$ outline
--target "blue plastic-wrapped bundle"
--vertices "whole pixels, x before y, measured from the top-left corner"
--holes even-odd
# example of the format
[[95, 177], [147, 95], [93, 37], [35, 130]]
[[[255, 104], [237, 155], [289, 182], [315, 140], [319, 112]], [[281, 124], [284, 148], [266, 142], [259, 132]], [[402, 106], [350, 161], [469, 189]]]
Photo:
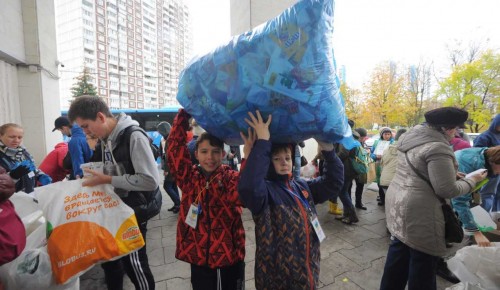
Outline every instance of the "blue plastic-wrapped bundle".
[[340, 93], [332, 45], [334, 0], [302, 0], [275, 18], [246, 33], [233, 38], [229, 43], [216, 49], [210, 53], [192, 60], [181, 74], [177, 99], [205, 130], [232, 145], [241, 144], [240, 131], [246, 132], [248, 127], [243, 118], [248, 118], [247, 112], [258, 110], [265, 116], [272, 114], [273, 120], [270, 127], [272, 142], [297, 142], [313, 137], [330, 142], [342, 142], [348, 149], [358, 144], [352, 137], [345, 113], [344, 103]]

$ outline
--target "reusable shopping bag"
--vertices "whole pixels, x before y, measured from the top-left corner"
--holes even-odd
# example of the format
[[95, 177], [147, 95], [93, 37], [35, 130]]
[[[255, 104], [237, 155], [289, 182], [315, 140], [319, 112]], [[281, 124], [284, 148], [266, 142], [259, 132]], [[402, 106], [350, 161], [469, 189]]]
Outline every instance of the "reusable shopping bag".
[[144, 241], [138, 226], [134, 211], [123, 202], [115, 193], [111, 185], [103, 185], [92, 187], [82, 187], [82, 180], [75, 180], [66, 182], [59, 182], [37, 188], [35, 193], [47, 222], [47, 251], [50, 259], [55, 280], [59, 284], [64, 283], [74, 276], [79, 275], [91, 268], [95, 263], [116, 259], [139, 249], [144, 246]]
[[347, 121], [343, 99], [340, 92], [340, 83], [336, 73], [336, 66], [333, 51], [333, 22], [334, 4], [333, 0], [310, 0], [298, 2], [275, 18], [247, 32], [235, 37], [225, 45], [219, 47], [206, 55], [195, 57], [181, 73], [179, 82], [177, 99], [187, 112], [193, 116], [201, 127], [231, 145], [243, 144], [239, 132], [247, 132], [248, 126], [243, 119], [248, 118], [247, 112], [258, 110], [266, 117], [271, 113], [273, 119], [270, 127], [271, 141], [279, 143], [295, 143], [314, 137], [326, 142], [336, 143], [341, 142], [348, 150], [360, 144], [352, 138], [352, 133]]

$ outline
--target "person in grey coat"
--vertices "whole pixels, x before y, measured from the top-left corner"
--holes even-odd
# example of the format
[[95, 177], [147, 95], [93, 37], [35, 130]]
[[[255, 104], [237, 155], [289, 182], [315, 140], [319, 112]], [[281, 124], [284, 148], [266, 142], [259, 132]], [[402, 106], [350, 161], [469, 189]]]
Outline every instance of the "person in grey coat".
[[[391, 242], [388, 252], [380, 289], [403, 290], [408, 283], [408, 290], [417, 289], [436, 290], [436, 272], [438, 259], [445, 254], [445, 222], [439, 198], [448, 199], [470, 192], [475, 185], [486, 177], [485, 173], [477, 174], [467, 178], [457, 172], [457, 163], [449, 142], [455, 135], [457, 128], [462, 126], [468, 117], [468, 113], [463, 110], [451, 107], [443, 107], [425, 113], [426, 123], [416, 126], [400, 138], [398, 144], [398, 166], [394, 177], [387, 191], [385, 209], [388, 228], [391, 234]], [[415, 170], [409, 165], [408, 160], [412, 164]]]

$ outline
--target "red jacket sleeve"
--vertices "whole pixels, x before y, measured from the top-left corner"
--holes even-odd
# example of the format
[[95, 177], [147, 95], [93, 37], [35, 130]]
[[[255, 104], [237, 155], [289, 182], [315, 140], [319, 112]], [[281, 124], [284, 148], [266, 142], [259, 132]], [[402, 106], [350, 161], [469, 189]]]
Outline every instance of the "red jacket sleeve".
[[187, 147], [187, 137], [186, 128], [188, 127], [190, 115], [183, 109], [180, 109], [179, 112], [175, 118], [170, 132], [167, 141], [169, 145], [166, 151], [168, 164], [171, 174], [175, 177], [177, 184], [184, 193], [185, 191], [185, 185], [190, 183], [190, 177], [192, 168], [192, 164], [188, 148]]

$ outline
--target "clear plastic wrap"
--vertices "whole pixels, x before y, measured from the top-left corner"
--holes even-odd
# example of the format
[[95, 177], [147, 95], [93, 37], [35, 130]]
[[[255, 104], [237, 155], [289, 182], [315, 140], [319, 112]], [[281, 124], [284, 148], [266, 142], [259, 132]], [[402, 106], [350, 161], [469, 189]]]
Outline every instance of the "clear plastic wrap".
[[195, 57], [181, 73], [177, 98], [180, 103], [196, 120], [204, 129], [232, 145], [243, 144], [238, 132], [246, 132], [248, 126], [243, 119], [247, 117], [247, 112], [258, 110], [265, 116], [272, 113], [273, 119], [270, 129], [273, 142], [297, 142], [314, 137], [327, 142], [342, 142], [346, 148], [353, 148], [357, 143], [352, 137], [345, 113], [344, 102], [340, 92], [340, 84], [337, 75], [332, 43], [334, 0], [304, 0], [297, 3], [275, 18], [245, 33], [235, 37], [228, 43], [201, 57]]

